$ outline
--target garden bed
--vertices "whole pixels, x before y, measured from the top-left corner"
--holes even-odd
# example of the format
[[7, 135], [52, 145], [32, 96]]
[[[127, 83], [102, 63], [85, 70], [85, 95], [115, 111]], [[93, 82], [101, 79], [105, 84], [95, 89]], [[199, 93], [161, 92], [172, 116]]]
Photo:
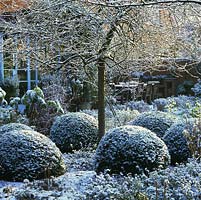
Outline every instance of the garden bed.
[[53, 178], [29, 182], [28, 180], [24, 180], [24, 182], [10, 182], [0, 181], [0, 199], [43, 199], [61, 199], [77, 200], [84, 199], [88, 200], [93, 199], [103, 200], [110, 199], [153, 199], [173, 199], [177, 200], [194, 199], [201, 199], [201, 163], [191, 160], [185, 165], [180, 165], [173, 167], [171, 166], [164, 170], [155, 171], [150, 173], [149, 177], [144, 175], [132, 177], [132, 176], [115, 175], [111, 176], [106, 173], [97, 174], [93, 169], [93, 160], [94, 152], [89, 152], [79, 151], [72, 154], [64, 154], [65, 161], [68, 169], [65, 174], [57, 178]]

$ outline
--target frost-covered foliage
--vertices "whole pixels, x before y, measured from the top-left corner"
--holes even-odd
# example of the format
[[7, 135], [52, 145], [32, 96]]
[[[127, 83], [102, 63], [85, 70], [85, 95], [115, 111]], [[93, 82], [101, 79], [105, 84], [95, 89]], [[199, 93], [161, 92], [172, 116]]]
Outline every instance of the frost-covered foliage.
[[94, 174], [91, 176], [89, 181], [84, 184], [83, 199], [98, 199], [125, 200], [148, 200], [147, 196], [141, 192], [140, 191], [143, 185], [143, 184], [137, 175], [136, 177], [119, 175], [112, 175], [112, 176], [107, 173], [101, 173], [99, 174]]
[[194, 96], [190, 96], [180, 95], [181, 96], [173, 97], [168, 97], [167, 100], [171, 102], [171, 100], [174, 100], [176, 104], [175, 106], [178, 107], [183, 108], [185, 109], [189, 107], [189, 103], [191, 107], [192, 106], [194, 105], [196, 100], [197, 100]]
[[6, 93], [0, 86], [0, 106], [7, 106], [7, 101], [4, 99], [6, 95]]
[[143, 186], [142, 192], [143, 192], [151, 199], [156, 200], [154, 199], [162, 200], [166, 199], [185, 200], [196, 200], [201, 199], [201, 181], [200, 183], [201, 175], [201, 163], [199, 163], [195, 161], [191, 161], [185, 165], [181, 165], [173, 168], [171, 167], [164, 170], [157, 171], [153, 172], [149, 175], [149, 179], [148, 177], [144, 177], [142, 181], [144, 183]]
[[0, 86], [0, 101], [5, 98], [6, 94], [6, 93]]
[[166, 106], [168, 103], [168, 102], [167, 98], [157, 98], [159, 99], [155, 99], [152, 104], [153, 104], [154, 107], [159, 111], [164, 111]]
[[0, 107], [0, 125], [6, 124], [12, 122], [13, 122], [17, 115], [15, 111], [14, 110], [10, 108], [11, 109], [7, 108], [4, 108]]
[[162, 138], [164, 135], [166, 131], [177, 119], [175, 116], [164, 112], [156, 111], [158, 112], [148, 112], [142, 113], [138, 116], [132, 121], [128, 123], [131, 125], [141, 126], [146, 128], [157, 134], [158, 137]]
[[28, 124], [28, 119], [26, 117], [19, 114], [12, 108], [10, 107], [5, 107], [7, 108], [0, 107], [0, 125], [2, 125], [15, 122], [20, 123], [24, 123]]
[[154, 107], [159, 108], [157, 109], [163, 111], [167, 111], [169, 110], [177, 107], [185, 109], [188, 108], [189, 104], [192, 106], [195, 104], [195, 99], [196, 101], [195, 97], [191, 96], [180, 95], [176, 97], [161, 98], [157, 99], [156, 98], [153, 102]]
[[32, 115], [30, 114], [32, 113], [34, 108], [33, 107], [34, 104], [36, 104], [41, 107], [45, 106], [46, 104], [46, 103], [44, 99], [44, 95], [42, 91], [39, 87], [34, 88], [33, 90], [29, 90], [25, 93], [21, 99], [21, 101], [26, 107], [26, 112], [28, 115]]
[[94, 156], [95, 150], [90, 150], [88, 151], [84, 150], [80, 150], [76, 151], [73, 151], [73, 153], [65, 153], [63, 154], [65, 161], [66, 166], [68, 170], [68, 172], [75, 172], [79, 170], [80, 171], [92, 171], [94, 168], [93, 160]]
[[[114, 128], [118, 126], [125, 125], [130, 121], [136, 118], [139, 114], [140, 113], [136, 110], [131, 110], [129, 109], [125, 110], [121, 110], [113, 109], [112, 111], [107, 107], [106, 106], [105, 113], [105, 118], [106, 130], [108, 130], [112, 128]], [[90, 115], [95, 116], [93, 117], [98, 118], [98, 111], [96, 110], [85, 110], [81, 111], [83, 112]]]
[[[166, 144], [168, 148], [169, 152], [171, 156], [171, 163], [173, 164], [178, 163], [185, 162], [189, 159], [188, 158], [192, 156], [191, 152], [189, 148], [188, 141], [185, 135], [186, 130], [190, 136], [191, 134], [193, 137], [193, 131], [194, 133], [197, 123], [198, 125], [198, 120], [194, 119], [192, 119], [188, 121], [181, 121], [174, 124], [167, 130], [165, 136], [164, 134], [163, 140]], [[200, 146], [196, 147], [199, 148], [199, 147]]]
[[190, 109], [190, 113], [192, 117], [201, 118], [201, 101], [198, 102], [198, 100], [195, 104], [195, 106]]
[[58, 100], [54, 101], [53, 100], [49, 100], [48, 102], [47, 100], [47, 107], [49, 107], [51, 109], [55, 110], [55, 112], [60, 113], [64, 113], [64, 111], [59, 101]]
[[57, 113], [58, 112], [64, 113], [64, 112], [59, 101], [57, 99], [56, 101], [50, 100], [46, 102], [44, 98], [45, 98], [43, 92], [39, 87], [35, 87], [33, 90], [29, 90], [25, 93], [21, 99], [22, 102], [25, 106], [26, 104], [26, 109], [27, 113], [33, 112], [33, 109], [37, 109], [37, 107], [42, 108], [49, 107], [55, 109]]
[[[73, 168], [73, 171], [67, 172], [62, 176], [43, 180], [37, 180], [32, 182], [24, 181], [24, 184], [11, 183], [10, 181], [6, 187], [4, 182], [4, 188], [0, 189], [0, 199], [40, 199], [81, 200], [90, 200], [94, 199], [103, 200], [157, 200], [171, 199], [174, 200], [198, 200], [201, 196], [201, 185], [200, 181], [201, 177], [201, 163], [191, 160], [185, 165], [181, 165], [174, 167], [171, 166], [164, 170], [159, 170], [152, 172], [150, 172], [148, 177], [144, 175], [137, 176], [111, 175], [104, 173], [97, 174], [89, 168], [90, 171], [85, 171], [85, 165], [82, 170], [76, 163], [81, 159], [90, 162], [86, 165], [91, 165], [91, 159], [88, 159], [91, 155], [79, 152], [76, 154], [67, 154], [66, 161], [69, 165], [69, 168]], [[72, 163], [68, 162], [70, 156]], [[75, 166], [78, 167], [76, 172]], [[1, 191], [9, 191], [8, 193]]]
[[201, 99], [197, 97], [191, 96], [179, 95], [181, 96], [173, 97], [169, 97], [165, 99], [163, 98], [158, 99], [154, 100], [153, 105], [158, 110], [168, 112], [176, 115], [181, 118], [192, 117], [200, 117], [201, 115]]
[[168, 97], [167, 100], [168, 102], [166, 106], [165, 107], [165, 111], [168, 112], [174, 113], [181, 116], [184, 115], [190, 116], [190, 112], [193, 107], [194, 109], [195, 104], [199, 100], [192, 96], [179, 95], [181, 96], [173, 97]]
[[181, 165], [174, 168], [170, 167], [164, 170], [159, 170], [149, 173], [149, 177], [145, 176], [146, 175], [131, 177], [133, 176], [121, 176], [123, 175], [115, 176], [110, 176], [107, 174], [94, 175], [91, 180], [87, 182], [84, 189], [85, 199], [93, 199], [93, 197], [97, 197], [97, 199], [127, 200], [163, 200], [167, 199], [178, 200], [197, 200], [201, 198], [201, 185], [200, 181], [201, 177], [201, 164], [195, 161], [191, 161], [185, 165]]
[[196, 83], [192, 89], [193, 93], [194, 91], [195, 96], [201, 97], [201, 80], [199, 80], [198, 83]]
[[106, 117], [106, 130], [108, 130], [112, 128], [114, 128], [118, 126], [125, 125], [130, 121], [136, 118], [139, 114], [140, 113], [136, 110], [116, 110], [115, 112], [114, 110], [114, 115], [111, 117]]
[[[98, 110], [94, 109], [90, 110], [91, 109], [86, 109], [79, 111], [89, 115], [94, 117], [94, 118], [98, 119]], [[105, 109], [105, 115], [107, 118], [107, 109]]]
[[33, 180], [36, 179], [47, 178], [51, 176], [58, 176], [64, 174], [66, 169], [63, 158], [61, 153], [54, 143], [50, 139], [43, 135], [37, 132], [29, 130], [19, 130], [17, 131], [12, 131], [5, 133], [1, 136], [0, 143], [0, 168], [1, 166], [0, 175], [0, 179], [7, 180], [14, 180], [21, 181], [25, 179]]
[[0, 126], [0, 136], [3, 134], [8, 132], [11, 131], [20, 130], [18, 131], [23, 130], [33, 130], [32, 128], [24, 124], [18, 123], [11, 123], [4, 125]]
[[145, 112], [152, 111], [153, 109], [153, 107], [147, 103], [142, 100], [140, 101], [132, 101], [125, 103], [127, 104], [121, 105], [117, 105], [113, 107], [117, 110], [136, 110], [140, 112]]
[[79, 149], [96, 145], [98, 141], [98, 124], [97, 120], [93, 117], [84, 113], [78, 112], [76, 113], [70, 113], [57, 117], [51, 128], [50, 134], [50, 138], [51, 138], [53, 142], [55, 142], [62, 152], [70, 152], [73, 150], [79, 150]]
[[189, 129], [188, 127], [187, 130], [185, 130], [184, 134], [187, 139], [187, 144], [191, 153], [192, 157], [197, 159], [200, 160], [201, 156], [201, 118], [196, 118], [194, 123], [193, 124], [191, 129], [191, 125]]
[[149, 130], [145, 128], [136, 126], [123, 126], [113, 129], [109, 130], [106, 134], [101, 140], [97, 148], [95, 155], [95, 171], [100, 172], [109, 169], [111, 173], [121, 173], [121, 172], [125, 174], [130, 173], [134, 174], [145, 173], [152, 171], [158, 168], [164, 168], [169, 164], [170, 158], [167, 147], [164, 142], [153, 133]]
[[17, 111], [17, 106], [16, 108], [13, 104], [13, 108], [12, 106], [8, 106], [8, 104], [6, 100], [4, 99], [6, 95], [6, 93], [0, 86], [0, 125], [1, 125], [14, 122], [21, 122], [26, 121], [26, 123], [28, 123], [26, 119], [25, 120], [24, 116], [20, 115]]
[[14, 97], [16, 98], [12, 98], [9, 103], [10, 106], [16, 110], [18, 110], [18, 106], [20, 103], [21, 99], [18, 97]]
[[152, 111], [153, 109], [150, 105], [142, 100], [140, 101], [134, 101], [128, 102], [127, 107], [132, 110], [138, 110], [140, 112], [145, 112]]
[[46, 101], [43, 92], [39, 87], [36, 87], [32, 90], [28, 90], [24, 95], [21, 100], [22, 102], [26, 107], [25, 112], [30, 121], [30, 124], [36, 127], [36, 130], [45, 135], [49, 135], [50, 129], [53, 123], [55, 117], [64, 113], [64, 111], [58, 99], [54, 101], [50, 100]]

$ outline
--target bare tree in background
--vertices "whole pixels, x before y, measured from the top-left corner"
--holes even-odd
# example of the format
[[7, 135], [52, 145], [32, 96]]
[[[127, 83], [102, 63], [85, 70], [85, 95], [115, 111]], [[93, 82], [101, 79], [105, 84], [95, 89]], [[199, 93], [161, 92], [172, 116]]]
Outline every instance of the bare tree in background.
[[[31, 59], [38, 62], [38, 66], [44, 71], [52, 71], [53, 73], [61, 71], [65, 72], [67, 68], [74, 72], [76, 76], [86, 79], [94, 84], [98, 81], [99, 131], [99, 139], [101, 139], [105, 132], [105, 73], [111, 74], [120, 73], [129, 73], [135, 70], [157, 70], [156, 66], [160, 66], [160, 71], [163, 58], [175, 58], [179, 57], [192, 58], [196, 60], [200, 60], [200, 23], [201, 19], [200, 12], [200, 5], [199, 1], [168, 1], [164, 2], [136, 1], [114, 1], [110, 2], [100, 1], [81, 1], [55, 0], [39, 1], [33, 3], [30, 9], [13, 14], [13, 19], [11, 22], [3, 21], [9, 39], [10, 37], [16, 35], [20, 38], [18, 46], [18, 56], [22, 61], [24, 55], [31, 51]], [[143, 60], [144, 65], [138, 68], [134, 65], [128, 63], [135, 60]], [[14, 48], [13, 40], [11, 39], [5, 44], [9, 53]], [[29, 49], [27, 49], [22, 38], [27, 36], [30, 38], [31, 42]], [[187, 70], [179, 66], [176, 70]]]

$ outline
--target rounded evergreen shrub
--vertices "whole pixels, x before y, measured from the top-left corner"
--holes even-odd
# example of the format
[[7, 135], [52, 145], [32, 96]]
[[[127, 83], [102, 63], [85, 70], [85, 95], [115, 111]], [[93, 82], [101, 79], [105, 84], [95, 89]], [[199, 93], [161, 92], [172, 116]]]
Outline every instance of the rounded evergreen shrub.
[[19, 130], [33, 130], [32, 128], [24, 124], [18, 123], [11, 123], [4, 125], [0, 126], [0, 136], [5, 133], [10, 131]]
[[50, 135], [51, 140], [56, 143], [56, 144], [60, 149], [63, 152], [71, 152], [74, 150], [78, 150], [82, 148], [91, 147], [95, 146], [97, 144], [98, 140], [98, 124], [97, 120], [93, 117], [89, 115], [84, 113], [77, 112], [75, 113], [70, 113], [57, 117], [51, 128]]
[[133, 121], [129, 122], [129, 125], [141, 126], [148, 129], [157, 134], [158, 137], [162, 138], [164, 135], [167, 129], [174, 123], [177, 118], [174, 116], [170, 114], [163, 112], [158, 111], [156, 112], [147, 112], [143, 113], [136, 117]]
[[135, 174], [146, 173], [153, 170], [166, 167], [170, 163], [170, 158], [169, 153], [167, 147], [163, 141], [154, 133], [147, 129], [142, 127], [126, 125], [127, 126], [122, 126], [109, 130], [106, 134], [101, 140], [97, 148], [95, 155], [95, 170], [98, 172], [104, 171], [105, 169], [109, 169], [111, 173], [121, 173], [121, 172], [125, 174], [130, 173]]
[[4, 134], [0, 137], [0, 179], [5, 180], [18, 181], [22, 181], [26, 179], [32, 180], [37, 179], [47, 178], [51, 176], [58, 176], [64, 174], [66, 169], [62, 155], [60, 151], [56, 146], [50, 139], [43, 135], [37, 132], [29, 130], [19, 130], [17, 131], [11, 131]]
[[188, 122], [185, 122], [181, 121], [174, 124], [167, 130], [165, 136], [164, 134], [163, 140], [166, 144], [168, 148], [171, 158], [171, 163], [173, 164], [185, 162], [189, 159], [188, 158], [192, 156], [188, 145], [188, 141], [186, 135], [185, 137], [185, 132], [188, 131], [191, 135], [195, 131], [194, 127], [195, 129], [196, 120], [193, 119]]

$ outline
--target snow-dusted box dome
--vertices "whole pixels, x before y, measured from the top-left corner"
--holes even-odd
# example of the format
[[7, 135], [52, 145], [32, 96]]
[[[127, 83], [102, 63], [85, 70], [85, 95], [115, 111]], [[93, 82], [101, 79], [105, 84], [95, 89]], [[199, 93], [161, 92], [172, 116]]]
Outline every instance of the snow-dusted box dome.
[[129, 121], [129, 125], [133, 125], [145, 127], [146, 128], [157, 134], [158, 137], [162, 138], [164, 135], [166, 131], [177, 119], [175, 116], [164, 112], [156, 111], [158, 112], [147, 112], [143, 113], [140, 115], [136, 117], [137, 118], [130, 122]]
[[193, 119], [188, 120], [188, 122], [186, 121], [181, 121], [174, 124], [167, 130], [165, 136], [164, 134], [163, 140], [166, 144], [168, 148], [169, 152], [171, 156], [171, 163], [173, 164], [178, 163], [185, 162], [189, 159], [188, 158], [192, 156], [190, 151], [189, 149], [187, 137], [185, 136], [185, 132], [189, 134], [189, 136], [196, 137], [193, 135], [193, 131], [195, 135], [195, 132], [198, 131], [196, 127], [197, 125], [198, 127], [198, 120], [191, 118]]
[[32, 128], [24, 124], [18, 123], [10, 123], [8, 124], [7, 124], [0, 126], [0, 136], [5, 133], [10, 131], [21, 130], [33, 130]]
[[88, 147], [92, 147], [96, 145], [98, 141], [98, 124], [97, 120], [93, 117], [87, 114], [77, 112], [75, 113], [71, 113], [67, 114], [57, 117], [51, 128], [50, 135], [51, 140], [59, 147], [62, 152], [72, 152], [72, 150], [78, 150], [82, 148]]
[[61, 175], [65, 173], [66, 169], [62, 155], [60, 151], [56, 146], [50, 139], [43, 135], [37, 132], [29, 130], [19, 130], [17, 131], [11, 131], [3, 134], [0, 138], [0, 179], [7, 180], [22, 181], [26, 179], [32, 180], [37, 179], [47, 178], [51, 176], [57, 176]]
[[170, 160], [170, 156], [166, 145], [156, 134], [145, 128], [137, 126], [132, 126], [128, 125], [119, 127], [109, 130], [100, 142], [97, 148], [95, 155], [95, 170], [98, 172], [103, 171], [106, 169], [110, 169], [111, 173], [119, 173], [121, 172], [125, 174], [129, 173], [136, 174], [154, 170], [160, 167], [164, 168], [169, 164]]

